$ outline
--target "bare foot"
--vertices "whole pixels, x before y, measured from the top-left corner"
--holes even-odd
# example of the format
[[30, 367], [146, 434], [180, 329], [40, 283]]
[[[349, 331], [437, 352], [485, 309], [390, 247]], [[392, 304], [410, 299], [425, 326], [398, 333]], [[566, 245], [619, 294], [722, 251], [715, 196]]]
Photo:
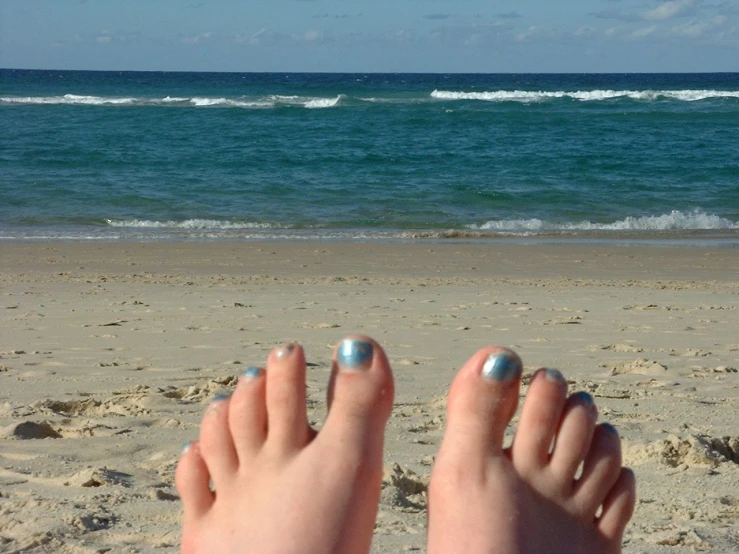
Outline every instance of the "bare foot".
[[[557, 370], [540, 370], [532, 379], [512, 446], [504, 450], [503, 441], [505, 429], [516, 410], [522, 366], [516, 353], [500, 348], [487, 348], [476, 353], [459, 372], [449, 394], [447, 431], [432, 473], [429, 495], [428, 554], [466, 553], [607, 553], [620, 551], [622, 536], [635, 505], [635, 481], [632, 471], [621, 466], [620, 439], [615, 429], [607, 424], [596, 425], [597, 411], [588, 393], [567, 394], [566, 382]], [[576, 477], [582, 463], [582, 475]]]
[[384, 429], [394, 401], [392, 376], [384, 351], [367, 337], [351, 337], [340, 344], [335, 355], [329, 389], [329, 413], [322, 429], [318, 433], [309, 426], [306, 415], [305, 362], [303, 349], [297, 345], [287, 345], [272, 352], [268, 358], [266, 371], [250, 368], [240, 380], [232, 397], [215, 400], [207, 410], [202, 423], [199, 441], [192, 443], [183, 454], [176, 473], [176, 484], [184, 505], [182, 553], [273, 553], [288, 554], [369, 553], [380, 494]]

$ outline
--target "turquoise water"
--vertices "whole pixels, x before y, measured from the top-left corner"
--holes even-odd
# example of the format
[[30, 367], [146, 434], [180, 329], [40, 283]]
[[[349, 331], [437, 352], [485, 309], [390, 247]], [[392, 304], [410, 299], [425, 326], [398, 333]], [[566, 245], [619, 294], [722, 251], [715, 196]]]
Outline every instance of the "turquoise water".
[[558, 239], [681, 239], [739, 242], [739, 74], [588, 75], [246, 74], [103, 72], [0, 70], [0, 240], [106, 239], [141, 240], [288, 238], [386, 239], [547, 237]]

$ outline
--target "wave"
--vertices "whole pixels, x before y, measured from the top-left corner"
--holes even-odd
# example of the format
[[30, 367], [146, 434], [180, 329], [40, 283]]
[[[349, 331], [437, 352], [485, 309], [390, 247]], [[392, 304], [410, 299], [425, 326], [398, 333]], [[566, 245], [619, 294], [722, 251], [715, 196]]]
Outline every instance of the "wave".
[[174, 97], [168, 96], [161, 98], [131, 97], [109, 97], [68, 94], [61, 96], [6, 96], [0, 97], [0, 104], [23, 105], [77, 105], [100, 106], [173, 106], [202, 108], [211, 107], [259, 109], [287, 106], [302, 107], [310, 109], [330, 108], [339, 105], [345, 95], [341, 94], [335, 97], [328, 98], [272, 95], [258, 98], [238, 97], [234, 98], [218, 97]]
[[492, 220], [480, 225], [474, 224], [466, 226], [468, 229], [506, 233], [525, 233], [530, 234], [553, 233], [589, 232], [598, 231], [662, 231], [675, 230], [688, 231], [711, 230], [728, 230], [739, 229], [739, 221], [734, 221], [712, 214], [707, 214], [700, 210], [694, 210], [690, 212], [673, 211], [669, 214], [654, 216], [629, 217], [612, 223], [596, 223], [588, 221], [558, 223], [544, 221], [540, 219]]
[[236, 222], [220, 220], [200, 219], [191, 219], [180, 221], [168, 220], [170, 221], [142, 220], [135, 219], [129, 220], [116, 220], [106, 219], [107, 226], [121, 228], [156, 229], [206, 230], [228, 230], [251, 229], [267, 229], [279, 227], [274, 225], [262, 223], [250, 222]]
[[494, 102], [540, 102], [557, 99], [566, 98], [582, 101], [599, 101], [624, 98], [641, 101], [673, 100], [690, 102], [711, 99], [739, 99], [739, 91], [711, 90], [646, 90], [642, 91], [626, 90], [559, 91], [543, 91], [507, 90], [483, 92], [462, 92], [439, 90], [434, 90], [431, 94], [432, 98], [444, 100], [474, 100]]

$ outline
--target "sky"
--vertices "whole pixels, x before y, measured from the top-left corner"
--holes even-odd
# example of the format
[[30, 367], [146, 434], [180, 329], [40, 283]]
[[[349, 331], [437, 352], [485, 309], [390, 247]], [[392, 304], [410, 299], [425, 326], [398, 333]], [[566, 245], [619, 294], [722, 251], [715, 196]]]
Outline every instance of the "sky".
[[410, 72], [698, 72], [739, 71], [739, 0], [446, 0], [0, 0], [0, 68], [201, 71]]

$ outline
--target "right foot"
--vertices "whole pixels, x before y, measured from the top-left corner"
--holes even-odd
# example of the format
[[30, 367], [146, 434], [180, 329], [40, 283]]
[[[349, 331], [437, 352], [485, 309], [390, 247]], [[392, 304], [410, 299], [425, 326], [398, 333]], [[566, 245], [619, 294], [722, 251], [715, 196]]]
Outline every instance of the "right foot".
[[576, 393], [567, 397], [567, 384], [557, 370], [541, 370], [533, 376], [513, 442], [509, 448], [503, 449], [505, 428], [516, 411], [522, 366], [517, 354], [501, 348], [488, 348], [480, 351], [467, 362], [456, 377], [449, 394], [447, 431], [433, 469], [429, 492], [428, 554], [538, 553], [589, 554], [619, 552], [624, 531], [635, 506], [635, 479], [630, 469], [622, 468], [620, 440], [616, 430], [609, 424], [596, 425], [597, 413], [592, 397], [586, 393]]
[[205, 413], [198, 440], [183, 452], [175, 477], [184, 507], [182, 550], [184, 554], [204, 553], [363, 554], [369, 552], [380, 495], [384, 430], [393, 402], [393, 383], [388, 361], [380, 346], [367, 337], [351, 337], [341, 343], [334, 358], [329, 391], [329, 416], [319, 433], [307, 425], [305, 379], [306, 364], [302, 347], [291, 344], [271, 352], [265, 370], [249, 368], [231, 397], [216, 399]]

